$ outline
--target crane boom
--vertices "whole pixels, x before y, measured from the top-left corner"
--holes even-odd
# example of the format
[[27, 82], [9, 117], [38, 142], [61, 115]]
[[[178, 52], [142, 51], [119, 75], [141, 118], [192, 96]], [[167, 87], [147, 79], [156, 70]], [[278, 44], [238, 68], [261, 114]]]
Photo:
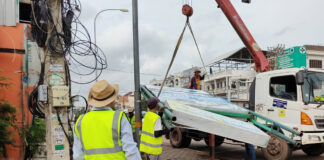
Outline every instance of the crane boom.
[[239, 36], [249, 51], [252, 57], [255, 64], [255, 70], [258, 72], [264, 72], [269, 71], [269, 62], [258, 45], [245, 25], [233, 6], [230, 1], [231, 0], [216, 0], [216, 2], [219, 6], [236, 31]]

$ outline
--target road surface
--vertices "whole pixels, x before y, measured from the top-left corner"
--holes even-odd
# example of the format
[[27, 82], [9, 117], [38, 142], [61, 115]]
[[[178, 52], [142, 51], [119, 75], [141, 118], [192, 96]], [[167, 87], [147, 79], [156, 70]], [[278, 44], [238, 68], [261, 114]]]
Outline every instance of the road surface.
[[[204, 142], [205, 141], [198, 141], [198, 142], [193, 140], [189, 148], [172, 148], [172, 147], [167, 139], [163, 139], [163, 147], [162, 160], [208, 160], [209, 158], [209, 149]], [[215, 148], [216, 156], [215, 160], [244, 160], [245, 151], [243, 146], [242, 143], [233, 143], [235, 142], [225, 140], [225, 142], [220, 146]], [[298, 160], [324, 160], [324, 154], [318, 157], [309, 157], [300, 150], [296, 151], [294, 151], [291, 158], [289, 159]], [[265, 160], [260, 149], [256, 149], [257, 156], [257, 160]]]

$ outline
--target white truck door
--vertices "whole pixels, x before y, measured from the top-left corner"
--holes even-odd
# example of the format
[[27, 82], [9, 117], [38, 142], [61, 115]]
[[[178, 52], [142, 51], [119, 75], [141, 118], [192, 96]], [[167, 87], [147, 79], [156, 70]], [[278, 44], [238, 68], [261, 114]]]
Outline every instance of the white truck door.
[[261, 77], [257, 80], [256, 91], [256, 111], [265, 116], [269, 118], [292, 127], [298, 127], [300, 120], [300, 113], [297, 92], [297, 87], [294, 75], [273, 75], [269, 74]]

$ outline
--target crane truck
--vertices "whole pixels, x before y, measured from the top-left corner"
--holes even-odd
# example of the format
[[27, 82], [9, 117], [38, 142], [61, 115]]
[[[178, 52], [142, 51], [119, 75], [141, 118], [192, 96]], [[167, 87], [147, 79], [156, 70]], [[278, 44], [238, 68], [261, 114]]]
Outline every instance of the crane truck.
[[[270, 140], [268, 146], [262, 150], [267, 159], [287, 159], [291, 154], [292, 150], [302, 149], [307, 155], [314, 156], [321, 155], [324, 151], [324, 109], [323, 102], [321, 99], [324, 94], [324, 74], [323, 70], [308, 69], [302, 68], [290, 68], [273, 71], [269, 71], [269, 62], [262, 52], [240, 17], [229, 0], [216, 0], [217, 3], [238, 34], [253, 58], [255, 65], [255, 69], [258, 73], [250, 88], [250, 100], [249, 109], [266, 117], [281, 123], [303, 133], [302, 136], [296, 136], [292, 138], [301, 145], [295, 146], [290, 146], [284, 141], [279, 141], [274, 135]], [[281, 129], [281, 133], [291, 138], [291, 134]], [[262, 119], [259, 123], [265, 123]]]
[[[289, 158], [293, 150], [302, 149], [308, 156], [318, 156], [324, 153], [324, 74], [323, 70], [299, 68], [290, 68], [270, 71], [269, 66], [269, 62], [256, 42], [229, 0], [215, 0], [219, 7], [223, 12], [243, 42], [253, 58], [255, 65], [255, 69], [258, 73], [255, 78], [250, 88], [250, 96], [249, 109], [254, 113], [285, 125], [301, 133], [300, 135], [295, 135], [288, 131], [269, 124], [268, 121], [260, 118], [255, 120], [254, 124], [262, 126], [265, 125], [271, 129], [264, 128], [264, 131], [275, 130], [279, 133], [294, 140], [299, 145], [293, 145], [275, 135], [270, 133], [271, 137], [266, 148], [262, 148], [265, 157], [270, 160], [284, 160]], [[208, 145], [208, 137], [205, 133], [190, 132], [190, 130], [178, 128], [172, 130], [170, 134], [170, 142], [174, 147], [189, 146], [191, 138], [197, 140], [204, 138]], [[215, 137], [216, 145], [220, 145], [224, 141], [224, 137]], [[241, 0], [244, 2], [251, 2], [248, 0]]]

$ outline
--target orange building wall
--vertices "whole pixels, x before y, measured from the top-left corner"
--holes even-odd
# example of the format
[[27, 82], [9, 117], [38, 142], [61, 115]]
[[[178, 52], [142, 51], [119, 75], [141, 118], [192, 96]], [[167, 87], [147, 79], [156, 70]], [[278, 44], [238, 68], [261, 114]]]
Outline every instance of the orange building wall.
[[22, 23], [18, 23], [17, 26], [14, 27], [0, 26], [0, 48], [21, 49], [24, 49], [23, 32], [23, 25]]
[[[16, 107], [17, 113], [16, 115], [17, 119], [17, 125], [19, 129], [23, 126], [30, 124], [32, 117], [28, 109], [27, 104], [27, 98], [32, 88], [23, 88], [23, 84], [22, 80], [23, 76], [23, 68], [24, 54], [12, 53], [6, 53], [0, 52], [0, 68], [2, 71], [0, 75], [11, 79], [8, 82], [11, 84], [8, 89], [4, 88], [0, 88], [0, 99], [4, 99], [14, 106]], [[23, 34], [23, 24], [19, 24], [15, 27], [10, 27], [0, 26], [0, 48], [19, 49], [24, 49]], [[15, 130], [13, 137], [15, 141], [15, 147], [11, 146], [7, 146], [7, 153], [10, 160], [22, 160], [24, 157], [24, 153], [25, 147], [22, 140], [19, 130]]]

